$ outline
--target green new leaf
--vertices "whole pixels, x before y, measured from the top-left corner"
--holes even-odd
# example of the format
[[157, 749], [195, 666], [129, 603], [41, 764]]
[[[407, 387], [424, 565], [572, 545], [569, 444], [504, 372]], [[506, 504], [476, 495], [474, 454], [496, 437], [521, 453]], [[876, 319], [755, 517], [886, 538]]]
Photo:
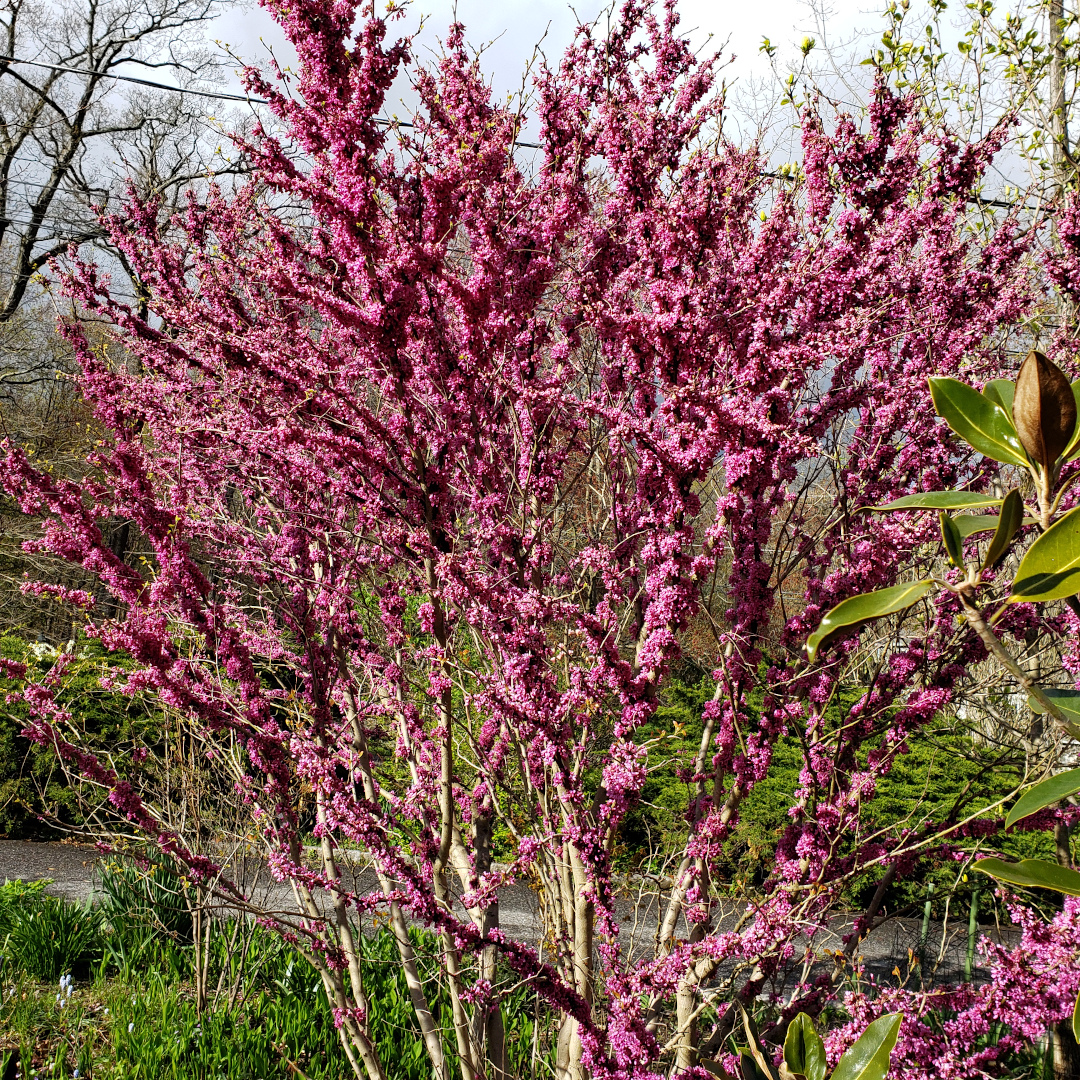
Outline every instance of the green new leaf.
[[963, 515], [955, 519], [956, 524], [959, 530], [961, 537], [965, 539], [974, 534], [996, 530], [1000, 520], [998, 515], [984, 515], [980, 516], [970, 515]]
[[1080, 791], [1080, 769], [1072, 769], [1053, 776], [1031, 788], [1018, 799], [1006, 818], [1006, 827], [1052, 804]]
[[1074, 596], [1080, 589], [1080, 514], [1075, 508], [1056, 522], [1032, 544], [1022, 560], [1012, 587], [1009, 602], [1047, 601]]
[[[1075, 717], [1076, 721], [1080, 723], [1080, 691], [1068, 689], [1049, 689], [1043, 688], [1042, 692], [1055, 705], [1068, 716]], [[1034, 697], [1028, 697], [1028, 706], [1034, 711], [1041, 714], [1045, 711], [1040, 703]]]
[[757, 1063], [751, 1051], [745, 1048], [741, 1048], [739, 1052], [740, 1054], [740, 1066], [743, 1080], [774, 1080], [771, 1074], [763, 1072]]
[[819, 649], [841, 631], [890, 614], [904, 610], [915, 603], [934, 587], [934, 581], [922, 580], [911, 583], [906, 583], [873, 592], [852, 597], [842, 602], [827, 613], [814, 633], [808, 638], [806, 648], [808, 659], [812, 664], [815, 660]]
[[[963, 515], [955, 519], [957, 525], [963, 538], [982, 532], [995, 531], [1001, 522], [998, 515], [975, 516], [971, 515]], [[1022, 526], [1028, 526], [1038, 524], [1037, 519], [1025, 516], [1022, 520]]]
[[1080, 873], [1057, 864], [1035, 859], [1024, 860], [1018, 863], [1012, 863], [996, 858], [986, 858], [975, 863], [973, 869], [1006, 883], [1031, 888], [1046, 888], [1072, 896], [1080, 896]]
[[747, 1053], [755, 1064], [759, 1074], [767, 1080], [780, 1080], [778, 1073], [762, 1044], [752, 1018], [740, 1004], [739, 1009], [742, 1019], [743, 1027], [750, 1044], [748, 1048], [743, 1051], [743, 1067], [744, 1076], [747, 1071], [746, 1058]]
[[[1069, 444], [1063, 454], [1062, 459], [1066, 461], [1071, 459], [1080, 453], [1080, 422], [1078, 422], [1076, 430]], [[1071, 386], [1074, 398], [1077, 404], [1078, 415], [1080, 415], [1080, 380], [1072, 382]]]
[[1024, 513], [1024, 504], [1018, 490], [1014, 489], [1008, 494], [1003, 502], [998, 524], [982, 563], [982, 569], [992, 568], [1002, 559], [1008, 550], [1016, 533], [1023, 523]]
[[1075, 1039], [1080, 1043], [1080, 994], [1078, 994], [1072, 1018], [1072, 1028]]
[[1000, 405], [1007, 414], [1011, 416], [1015, 389], [1015, 381], [1004, 379], [994, 379], [985, 385], [982, 392], [984, 396]]
[[943, 541], [950, 563], [957, 568], [962, 568], [964, 564], [961, 534], [952, 517], [946, 511], [939, 511], [939, 525]]
[[1025, 467], [1029, 464], [1010, 417], [999, 403], [985, 396], [969, 386], [954, 379], [937, 377], [928, 379], [935, 408], [953, 431], [978, 451], [994, 460]]
[[885, 1080], [889, 1070], [891, 1052], [896, 1042], [902, 1019], [902, 1013], [885, 1014], [872, 1023], [858, 1040], [841, 1058], [832, 1076], [832, 1080]]
[[784, 1062], [791, 1073], [804, 1076], [809, 1080], [825, 1080], [827, 1073], [827, 1065], [824, 1045], [814, 1027], [812, 1019], [806, 1013], [799, 1013], [789, 1024], [784, 1043]]
[[1000, 505], [1002, 500], [988, 494], [965, 491], [942, 491], [938, 492], [925, 492], [904, 496], [884, 505], [867, 507], [866, 509], [877, 511], [890, 511], [912, 509], [935, 509], [942, 510], [969, 509]]

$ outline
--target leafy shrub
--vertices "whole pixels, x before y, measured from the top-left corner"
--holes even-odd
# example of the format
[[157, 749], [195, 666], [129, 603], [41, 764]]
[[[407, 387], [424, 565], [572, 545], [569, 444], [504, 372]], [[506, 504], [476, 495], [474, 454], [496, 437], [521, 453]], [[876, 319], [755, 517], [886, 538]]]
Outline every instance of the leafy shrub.
[[8, 951], [16, 965], [31, 977], [46, 981], [55, 981], [63, 973], [72, 972], [84, 977], [92, 964], [100, 958], [102, 943], [101, 916], [89, 903], [78, 905], [62, 899], [43, 894], [8, 906]]
[[[82, 824], [83, 814], [52, 749], [40, 747], [21, 735], [28, 716], [25, 704], [16, 701], [0, 712], [0, 835], [16, 838], [47, 838], [54, 832], [41, 818], [53, 818], [74, 826]], [[107, 668], [130, 666], [130, 661], [115, 654], [106, 654], [97, 642], [80, 642], [77, 654], [65, 674], [65, 687], [57, 700], [71, 711], [75, 724], [92, 745], [122, 746], [136, 735], [138, 729], [147, 724], [148, 716], [141, 703], [114, 691], [102, 690], [100, 680]], [[49, 669], [55, 661], [56, 651], [47, 646], [35, 645], [14, 634], [0, 635], [0, 657], [28, 665], [36, 676]], [[0, 694], [16, 687], [12, 679], [0, 676]]]
[[[895, 757], [890, 771], [876, 780], [876, 794], [865, 816], [868, 828], [887, 829], [924, 820], [944, 822], [958, 806], [962, 817], [1011, 793], [1021, 778], [1016, 769], [999, 763], [1000, 748], [981, 746], [941, 717], [909, 738], [908, 752]], [[686, 780], [700, 741], [702, 710], [715, 689], [710, 677], [689, 667], [664, 688], [654, 723], [642, 727], [640, 737], [654, 742], [650, 750], [650, 772], [637, 807], [626, 818], [616, 854], [624, 870], [641, 865], [662, 851], [675, 849], [685, 832], [684, 814], [690, 792]], [[798, 738], [790, 735], [775, 740], [769, 773], [757, 783], [739, 808], [739, 819], [718, 866], [733, 885], [760, 886], [772, 870], [776, 846], [791, 820], [787, 811], [794, 805], [804, 758]], [[935, 914], [939, 918], [949, 897], [966, 912], [972, 882], [963, 880], [958, 863], [950, 859], [939, 864], [927, 859], [918, 872], [899, 877], [883, 899], [888, 911], [921, 912], [928, 880], [935, 884]], [[1010, 831], [995, 838], [995, 846], [1013, 858], [1053, 857], [1053, 840], [1047, 833]], [[852, 907], [863, 908], [875, 891], [880, 873], [855, 881], [846, 896]], [[839, 692], [830, 713], [834, 722], [860, 699], [862, 691], [852, 688]], [[989, 917], [994, 905], [993, 889], [980, 889], [980, 912]], [[860, 764], [881, 742], [869, 738], [861, 749]], [[756, 721], [754, 700], [746, 722], [750, 731]]]
[[38, 902], [43, 898], [45, 889], [50, 883], [50, 879], [42, 879], [26, 883], [20, 879], [13, 880], [6, 880], [0, 888], [0, 938], [5, 937], [10, 931], [14, 912], [23, 904]]
[[160, 860], [151, 861], [117, 858], [107, 865], [101, 875], [100, 882], [103, 895], [102, 911], [111, 924], [124, 920], [141, 922], [174, 940], [191, 943], [193, 919], [186, 897], [187, 887], [183, 878], [170, 864]]

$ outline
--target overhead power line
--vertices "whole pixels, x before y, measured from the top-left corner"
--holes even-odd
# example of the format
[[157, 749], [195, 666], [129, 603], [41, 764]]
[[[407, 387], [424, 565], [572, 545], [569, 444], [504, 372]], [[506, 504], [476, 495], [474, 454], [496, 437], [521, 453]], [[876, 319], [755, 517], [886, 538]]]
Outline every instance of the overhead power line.
[[[260, 105], [270, 105], [268, 101], [248, 95], [240, 95], [222, 91], [212, 91], [176, 86], [138, 77], [97, 71], [24, 59], [0, 54], [0, 62], [32, 66], [42, 69], [127, 82], [180, 94], [191, 95], [212, 99], [236, 101]], [[375, 120], [381, 125], [408, 128], [415, 128], [415, 123], [380, 117]], [[540, 144], [515, 140], [515, 145], [532, 149], [541, 149]]]
[[117, 74], [29, 60], [0, 54], [0, 62], [5, 62], [61, 72], [122, 81], [178, 93], [216, 99], [231, 100], [256, 104], [269, 104], [265, 100], [226, 92], [206, 91], [193, 88], [179, 87], [129, 75]]
[[[0, 54], [0, 62], [24, 65], [61, 72], [121, 81], [180, 94], [197, 96], [210, 99], [235, 101], [259, 105], [270, 105], [268, 101], [248, 95], [240, 95], [222, 91], [211, 91], [171, 85], [143, 78], [24, 59]], [[979, 196], [968, 196], [966, 200], [969, 204], [1010, 210], [1015, 209], [1054, 212], [1051, 208], [1030, 205], [1025, 202], [1004, 200]], [[375, 122], [388, 127], [415, 128], [415, 123], [380, 117]], [[793, 175], [766, 170], [760, 174], [768, 178], [791, 182], [797, 179]], [[530, 149], [542, 149], [541, 144], [514, 139], [514, 145]], [[8, 219], [12, 223], [25, 224]]]

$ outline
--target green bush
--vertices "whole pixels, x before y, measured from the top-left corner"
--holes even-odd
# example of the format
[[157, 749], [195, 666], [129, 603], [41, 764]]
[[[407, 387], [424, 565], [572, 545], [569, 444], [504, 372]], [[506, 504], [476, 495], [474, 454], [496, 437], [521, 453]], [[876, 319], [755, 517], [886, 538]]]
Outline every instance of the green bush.
[[[83, 811], [52, 749], [41, 747], [21, 735], [29, 717], [25, 704], [15, 701], [0, 711], [0, 837], [46, 839], [56, 834], [47, 823], [50, 818], [75, 827], [83, 823]], [[69, 709], [83, 741], [92, 749], [97, 745], [114, 750], [130, 744], [148, 728], [151, 716], [141, 702], [114, 691], [101, 689], [100, 679], [109, 669], [131, 667], [130, 659], [106, 652], [97, 642], [81, 642], [64, 676], [64, 688], [57, 698], [59, 704]], [[47, 646], [37, 646], [15, 635], [0, 635], [0, 657], [26, 664], [39, 675], [52, 668], [57, 652]], [[16, 681], [0, 676], [0, 696], [19, 688]]]
[[[916, 828], [921, 821], [943, 822], [955, 812], [961, 818], [1010, 794], [1021, 778], [1016, 768], [998, 763], [999, 749], [981, 746], [941, 717], [909, 738], [906, 753], [895, 756], [890, 772], [878, 780], [874, 799], [867, 807], [864, 824], [875, 829]], [[689, 667], [679, 679], [668, 682], [653, 722], [641, 731], [641, 740], [650, 742], [649, 773], [639, 805], [627, 816], [615, 856], [624, 870], [640, 866], [675, 848], [686, 830], [684, 815], [691, 792], [687, 780], [701, 738], [703, 708], [715, 689], [711, 679]], [[792, 734], [776, 741], [768, 774], [756, 785], [739, 808], [738, 823], [726, 844], [721, 870], [732, 886], [759, 887], [771, 873], [777, 844], [791, 822], [789, 810], [794, 805], [804, 758], [799, 740]], [[935, 913], [940, 915], [947, 898], [966, 911], [972, 882], [964, 881], [956, 861], [925, 859], [919, 869], [896, 880], [884, 899], [889, 911], [921, 912], [928, 880], [935, 883]], [[1052, 857], [1053, 841], [1047, 834], [1011, 832], [993, 841], [1007, 855], [1015, 858]], [[848, 890], [848, 901], [857, 909], [868, 903], [880, 879], [880, 872], [858, 879]], [[855, 687], [840, 693], [825, 720], [837, 724], [862, 694]], [[979, 910], [989, 916], [994, 902], [991, 888], [982, 888]], [[863, 767], [867, 754], [881, 743], [879, 738], [865, 743], [853, 768]], [[750, 731], [757, 724], [753, 701], [744, 722]], [[972, 842], [959, 838], [956, 844], [973, 847]]]
[[42, 894], [35, 896], [25, 896], [16, 903], [10, 904], [5, 917], [7, 952], [16, 966], [32, 978], [53, 982], [67, 972], [86, 978], [92, 965], [101, 958], [102, 930], [100, 914], [89, 903], [78, 905], [62, 899]]
[[[21, 971], [5, 971], [0, 987], [0, 1031], [18, 1039], [22, 1064], [46, 1061], [50, 1076], [71, 1078], [76, 1065], [82, 1076], [141, 1078], [156, 1080], [284, 1080], [297, 1074], [321, 1080], [351, 1075], [319, 976], [296, 949], [262, 927], [230, 920], [217, 923], [212, 940], [210, 986], [220, 983], [226, 990], [200, 1013], [187, 984], [187, 975], [162, 965], [160, 954], [148, 953], [144, 964], [121, 977], [106, 979], [100, 966], [96, 983], [76, 985], [73, 995], [62, 1002], [26, 978], [30, 974], [23, 953], [15, 957]], [[392, 935], [384, 929], [358, 937], [373, 1026], [390, 1076], [397, 1080], [430, 1080], [431, 1074]], [[549, 1012], [506, 970], [499, 977], [511, 1076], [529, 1076], [534, 1034], [539, 1035], [541, 1048], [549, 1047], [554, 1024]], [[443, 1029], [444, 1046], [454, 1073], [458, 1074], [449, 996], [441, 982], [435, 959], [439, 945], [433, 933], [412, 927], [410, 935], [429, 999]], [[234, 997], [227, 992], [238, 975], [240, 992]], [[194, 946], [171, 946], [191, 955]], [[5, 1057], [0, 1051], [0, 1076]]]
[[39, 902], [44, 896], [45, 890], [50, 882], [49, 878], [26, 883], [20, 879], [6, 880], [0, 888], [0, 940], [10, 932], [14, 914], [22, 905]]
[[187, 888], [184, 879], [174, 866], [158, 858], [150, 860], [119, 857], [114, 857], [101, 874], [102, 911], [112, 926], [124, 922], [144, 924], [172, 940], [189, 944], [192, 939], [193, 917], [186, 898]]

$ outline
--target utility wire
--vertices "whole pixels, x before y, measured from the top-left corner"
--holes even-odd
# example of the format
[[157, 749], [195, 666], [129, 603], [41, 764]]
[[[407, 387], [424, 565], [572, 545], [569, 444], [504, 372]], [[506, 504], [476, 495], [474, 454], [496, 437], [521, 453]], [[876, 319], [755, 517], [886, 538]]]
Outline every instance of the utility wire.
[[[264, 99], [218, 91], [208, 91], [170, 85], [142, 78], [29, 60], [0, 54], [0, 62], [32, 66], [43, 69], [127, 82], [180, 94], [192, 95], [211, 99], [235, 101], [261, 105], [270, 104]], [[1011, 210], [1020, 209], [1031, 211], [1043, 210], [1053, 213], [1053, 209], [1019, 202], [978, 196], [968, 196], [966, 201], [973, 205]], [[388, 127], [414, 128], [415, 124], [411, 122], [380, 118], [375, 122]], [[797, 178], [793, 175], [771, 171], [763, 171], [761, 176], [786, 182], [792, 182]], [[514, 145], [529, 149], [542, 149], [541, 144], [514, 140]], [[31, 224], [10, 219], [1, 219], [13, 224]]]
[[0, 54], [0, 62], [5, 62], [36, 67], [48, 70], [122, 81], [178, 93], [225, 100], [231, 100], [256, 104], [269, 104], [266, 100], [224, 92], [214, 92], [174, 86], [133, 76], [117, 74], [29, 60]]
[[[267, 100], [246, 95], [239, 95], [221, 91], [209, 91], [175, 86], [137, 77], [103, 72], [35, 61], [0, 54], [0, 62], [27, 65], [49, 70], [128, 82], [181, 94], [193, 95], [213, 99], [228, 100], [260, 105], [270, 105]], [[376, 118], [376, 122], [387, 127], [396, 126], [406, 128], [414, 127], [414, 123], [383, 118]], [[515, 145], [531, 149], [543, 149], [539, 144], [515, 140]]]

